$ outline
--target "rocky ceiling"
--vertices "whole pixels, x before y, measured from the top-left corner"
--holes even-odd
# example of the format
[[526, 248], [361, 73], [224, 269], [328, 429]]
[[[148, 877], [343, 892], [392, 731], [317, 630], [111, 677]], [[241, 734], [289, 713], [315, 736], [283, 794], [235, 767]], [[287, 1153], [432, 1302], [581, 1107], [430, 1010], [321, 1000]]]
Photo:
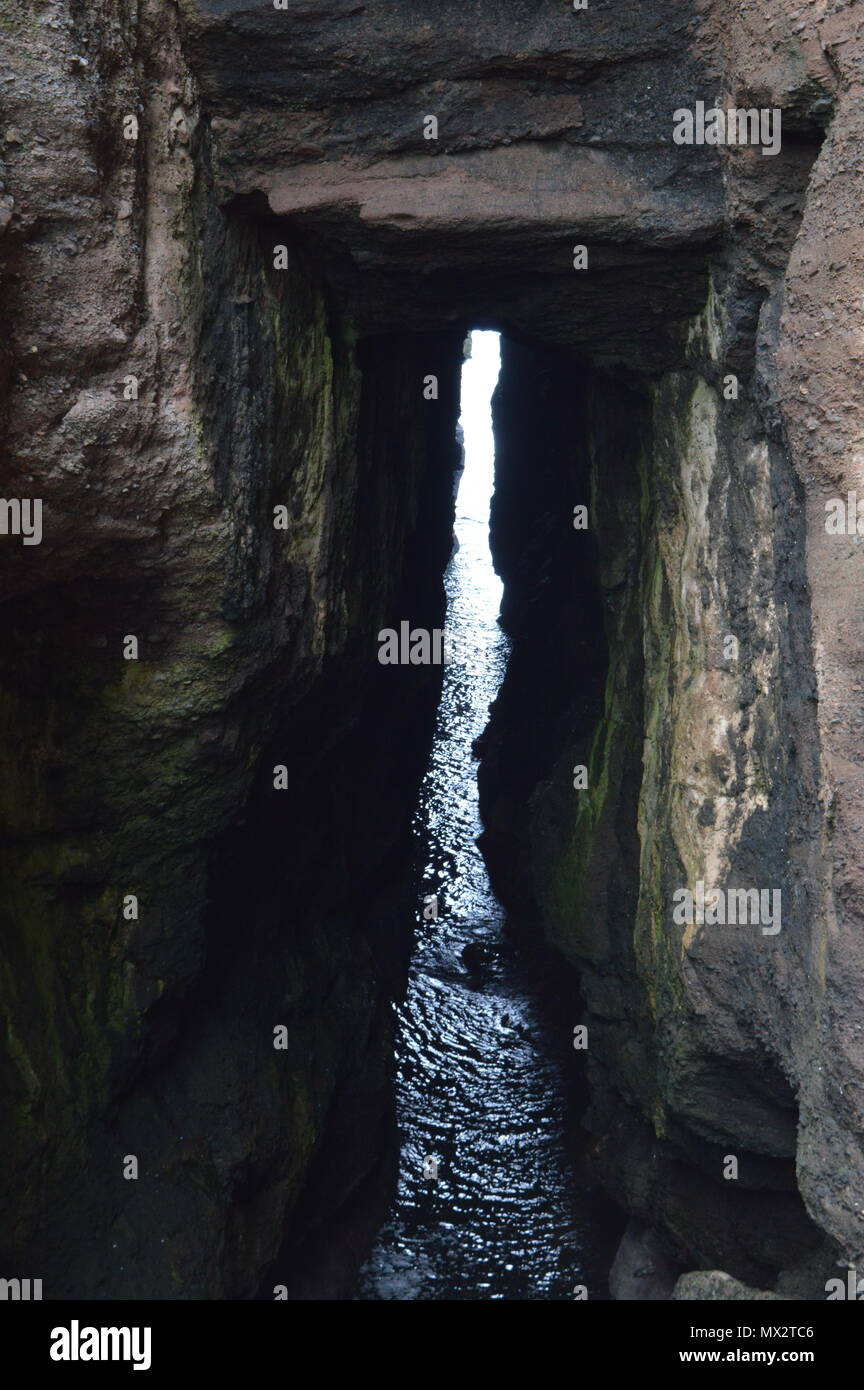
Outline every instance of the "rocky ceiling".
[[[716, 149], [674, 145], [672, 111], [698, 92], [711, 99], [718, 80], [695, 56], [698, 15], [681, 0], [636, 7], [623, 25], [616, 5], [594, 3], [585, 11], [529, 0], [470, 6], [451, 0], [413, 5], [409, 12], [384, 0], [291, 4], [289, 12], [236, 0], [182, 0], [190, 51], [213, 132], [217, 187], [225, 205], [237, 200], [274, 219], [273, 237], [299, 235], [321, 255], [342, 303], [349, 302], [359, 331], [442, 327], [465, 320], [498, 325], [510, 334], [581, 346], [602, 361], [624, 360], [641, 369], [661, 368], [676, 352], [677, 325], [702, 307], [707, 293], [706, 252], [722, 235], [724, 218], [721, 170]], [[587, 247], [588, 273], [575, 269], [573, 247]], [[437, 138], [429, 138], [429, 115], [437, 119]]]

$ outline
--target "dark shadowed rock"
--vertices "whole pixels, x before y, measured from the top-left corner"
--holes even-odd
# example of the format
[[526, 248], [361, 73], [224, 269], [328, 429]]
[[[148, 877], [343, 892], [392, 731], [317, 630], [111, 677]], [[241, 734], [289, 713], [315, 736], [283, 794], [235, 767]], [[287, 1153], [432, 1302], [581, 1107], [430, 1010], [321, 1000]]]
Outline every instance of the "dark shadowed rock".
[[617, 1250], [609, 1277], [609, 1287], [612, 1298], [618, 1301], [665, 1300], [671, 1297], [680, 1273], [680, 1266], [672, 1260], [657, 1233], [635, 1221], [630, 1220]]

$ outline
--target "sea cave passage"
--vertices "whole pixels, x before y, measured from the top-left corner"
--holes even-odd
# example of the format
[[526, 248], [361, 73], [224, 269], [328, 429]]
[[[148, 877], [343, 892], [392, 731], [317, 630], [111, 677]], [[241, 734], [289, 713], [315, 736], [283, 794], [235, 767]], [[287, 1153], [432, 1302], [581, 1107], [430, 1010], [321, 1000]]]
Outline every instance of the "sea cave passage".
[[[281, 1024], [286, 1047], [279, 1071], [264, 1070], [265, 1090], [282, 1109], [286, 1152], [302, 1138], [311, 1148], [274, 1257], [265, 1267], [256, 1296], [382, 1300], [562, 1300], [580, 1286], [602, 1298], [622, 1219], [585, 1175], [590, 1123], [584, 1054], [573, 1046], [585, 1014], [579, 989], [583, 916], [565, 900], [582, 770], [593, 765], [613, 645], [622, 644], [617, 678], [628, 688], [632, 718], [620, 740], [614, 856], [615, 895], [603, 908], [625, 939], [636, 900], [640, 663], [638, 599], [640, 476], [649, 418], [646, 394], [569, 347], [514, 337], [487, 320], [474, 329], [368, 335], [350, 352], [361, 370], [352, 550], [345, 556], [347, 638], [303, 699], [287, 703], [276, 688], [261, 688], [275, 724], [256, 789], [212, 855], [201, 1015], [230, 1019], [245, 1009]], [[381, 632], [403, 627], [447, 634], [446, 663], [380, 662]], [[275, 1153], [238, 1179], [235, 1241], [242, 1248], [244, 1212], [253, 1212], [283, 1159]], [[289, 796], [274, 790], [274, 766], [288, 768]], [[591, 883], [603, 894], [608, 866], [600, 865]], [[421, 387], [430, 376], [439, 384], [430, 400]]]
[[[831, 9], [812, 32], [726, 44], [723, 22], [694, 26], [690, 6], [634, 7], [631, 25], [599, 3], [582, 14], [525, 0], [430, 24], [426, 5], [250, 5], [187, 0], [146, 24], [85, 22], [81, 4], [58, 35], [15, 21], [22, 68], [8, 89], [8, 178], [0, 208], [9, 343], [2, 356], [8, 469], [0, 673], [5, 744], [0, 916], [0, 1105], [6, 1126], [0, 1284], [44, 1283], [45, 1299], [382, 1301], [639, 1299], [700, 1298], [826, 1296], [828, 1276], [861, 1253], [855, 883], [856, 783], [849, 780], [858, 680], [847, 611], [853, 548], [822, 515], [854, 486], [857, 407], [845, 367], [859, 277], [850, 234], [850, 54]], [[777, 148], [676, 144], [673, 113], [716, 92], [753, 102], [763, 87]], [[723, 891], [770, 893], [776, 935], [675, 920], [675, 898], [712, 878]], [[62, 116], [64, 139], [33, 143]], [[762, 82], [762, 39], [777, 59]]]
[[[640, 864], [638, 813], [645, 745], [646, 553], [661, 503], [648, 470], [658, 466], [650, 388], [637, 372], [598, 363], [574, 348], [517, 336], [487, 319], [477, 329], [372, 334], [341, 349], [363, 376], [356, 430], [356, 525], [343, 596], [348, 638], [303, 701], [274, 708], [275, 733], [260, 786], [214, 860], [204, 999], [207, 1012], [247, 1009], [285, 1024], [285, 1058], [266, 1074], [285, 1117], [285, 1152], [306, 1143], [304, 1175], [287, 1207], [280, 1249], [264, 1268], [255, 1296], [369, 1300], [563, 1300], [608, 1297], [631, 1189], [654, 1151], [654, 1138], [625, 1090], [652, 1068], [650, 1019], [624, 1002], [619, 980], [637, 998], [636, 923]], [[780, 1181], [758, 1256], [729, 1261], [735, 1277], [766, 1281], [814, 1241], [791, 1177], [795, 1106], [764, 1059], [763, 1092], [740, 1090], [772, 1127]], [[698, 1137], [707, 1168], [685, 1195], [693, 1208], [758, 1219], [750, 1192], [728, 1192], [716, 1175], [720, 1140]], [[444, 628], [448, 661], [380, 660], [381, 635]], [[264, 1163], [236, 1184], [236, 1241], [268, 1188]], [[664, 1246], [656, 1287], [665, 1298], [691, 1254]], [[291, 767], [291, 797], [274, 797], [269, 770], [277, 762]], [[610, 1133], [628, 1136], [623, 1156], [596, 1147]], [[614, 1085], [597, 1057], [612, 1056], [624, 1082]], [[588, 1052], [576, 1044], [583, 1026], [590, 1028]], [[669, 1144], [670, 1172], [681, 1151]]]
[[[269, 686], [274, 732], [253, 794], [212, 855], [202, 1015], [233, 1016], [238, 1036], [246, 1036], [250, 1011], [284, 1027], [284, 1057], [260, 1064], [284, 1119], [286, 1153], [304, 1143], [304, 1175], [287, 1208], [279, 1251], [264, 1267], [256, 1297], [396, 1299], [571, 1299], [579, 1285], [601, 1298], [623, 1219], [591, 1182], [585, 1154], [592, 1139], [584, 1054], [573, 1043], [586, 1014], [580, 992], [585, 913], [570, 897], [572, 843], [586, 805], [582, 771], [593, 767], [614, 649], [627, 720], [616, 736], [614, 844], [587, 881], [591, 920], [601, 911], [625, 940], [633, 920], [639, 860], [636, 814], [641, 747], [640, 464], [649, 427], [648, 394], [567, 346], [515, 338], [488, 319], [475, 329], [373, 334], [340, 350], [360, 368], [353, 545], [339, 602], [349, 635], [302, 700], [289, 703]], [[445, 663], [380, 662], [380, 634], [403, 626], [447, 633]], [[275, 1154], [235, 1180], [236, 1246], [282, 1159]], [[272, 768], [290, 768], [290, 795], [274, 793]], [[214, 1088], [227, 1089], [214, 1058]]]
[[[592, 714], [605, 659], [591, 554], [566, 554], [586, 538], [575, 531], [565, 487], [554, 499], [555, 511], [535, 520], [528, 506], [536, 458], [561, 466], [560, 449], [569, 446], [571, 457], [564, 469], [587, 502], [587, 481], [577, 482], [579, 459], [571, 440], [556, 438], [548, 398], [555, 361], [508, 343], [504, 349], [506, 375], [495, 396], [496, 433], [493, 437], [492, 402], [501, 366], [501, 338], [494, 330], [477, 330], [466, 336], [461, 377], [459, 433], [463, 456], [455, 473], [454, 549], [445, 573], [447, 658], [431, 751], [415, 815], [418, 915], [406, 993], [396, 1009], [395, 1076], [399, 1157], [397, 1194], [358, 1281], [360, 1299], [565, 1299], [583, 1284], [592, 1298], [606, 1296], [605, 1263], [616, 1222], [599, 1193], [590, 1190], [583, 1171], [585, 1093], [572, 1033], [580, 1017], [576, 974], [544, 947], [538, 909], [515, 864], [502, 882], [520, 922], [509, 923], [476, 840], [482, 835], [476, 757], [496, 744], [495, 724], [485, 732], [507, 668], [513, 628], [525, 649], [516, 660], [532, 690], [528, 706], [513, 705], [505, 736], [497, 739], [497, 771], [488, 784], [488, 800], [498, 819], [498, 859], [506, 855], [505, 840], [521, 841], [526, 803], [534, 784], [551, 772], [550, 760], [574, 735], [573, 706]], [[512, 547], [524, 541], [508, 524], [507, 475], [524, 472], [525, 501], [512, 514], [533, 537], [542, 572], [530, 579], [539, 594], [569, 568], [583, 589], [573, 614], [558, 596], [558, 634], [553, 614], [511, 593], [504, 628], [498, 622], [503, 589], [488, 544], [498, 459], [504, 481], [494, 500], [499, 539], [510, 530]], [[555, 670], [564, 657], [563, 679], [542, 694], [530, 677], [532, 664], [550, 659]], [[517, 412], [506, 383], [522, 377]], [[569, 653], [582, 626], [583, 650]]]

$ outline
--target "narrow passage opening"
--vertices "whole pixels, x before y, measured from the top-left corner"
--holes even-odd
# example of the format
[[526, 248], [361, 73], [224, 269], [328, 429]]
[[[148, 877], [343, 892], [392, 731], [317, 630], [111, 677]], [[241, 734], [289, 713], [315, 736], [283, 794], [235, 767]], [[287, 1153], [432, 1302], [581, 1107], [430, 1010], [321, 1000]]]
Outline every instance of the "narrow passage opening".
[[490, 406], [500, 364], [499, 334], [476, 330], [465, 343], [460, 424], [464, 440], [464, 468], [457, 492], [454, 552], [446, 573], [448, 656], [433, 745], [415, 819], [418, 854], [418, 924], [406, 999], [399, 1009], [396, 1061], [397, 1111], [401, 1146], [398, 1190], [391, 1214], [361, 1275], [358, 1297], [377, 1300], [565, 1299], [585, 1277], [586, 1232], [591, 1224], [590, 1202], [567, 1152], [565, 1091], [559, 1039], [553, 1039], [521, 948], [507, 933], [504, 910], [493, 893], [476, 839], [481, 832], [474, 742], [482, 732], [505, 671], [510, 642], [497, 623], [502, 591], [489, 551], [489, 514], [494, 481], [494, 449]]

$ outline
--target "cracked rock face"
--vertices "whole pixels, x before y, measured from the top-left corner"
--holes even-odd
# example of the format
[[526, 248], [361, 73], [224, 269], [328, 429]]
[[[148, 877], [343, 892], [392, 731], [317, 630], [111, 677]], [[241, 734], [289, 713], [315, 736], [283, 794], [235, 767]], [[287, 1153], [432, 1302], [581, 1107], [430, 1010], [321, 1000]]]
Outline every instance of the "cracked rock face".
[[[452, 0], [294, 0], [286, 11], [247, 0], [1, 2], [0, 35], [9, 71], [0, 88], [0, 295], [9, 332], [0, 354], [5, 496], [44, 500], [42, 544], [1, 536], [4, 897], [0, 991], [7, 1041], [0, 1068], [8, 1126], [4, 1257], [36, 1265], [58, 1295], [248, 1297], [315, 1265], [309, 1252], [372, 1184], [388, 1113], [389, 1003], [404, 970], [403, 891], [387, 866], [401, 852], [430, 729], [434, 684], [415, 675], [394, 697], [376, 686], [373, 633], [411, 606], [434, 626], [448, 549], [460, 343], [467, 326], [497, 326], [513, 341], [498, 416], [527, 443], [548, 429], [544, 460], [501, 457], [494, 538], [517, 649], [485, 757], [488, 854], [506, 895], [539, 903], [548, 936], [579, 969], [589, 1014], [597, 1171], [619, 1202], [661, 1237], [676, 1267], [703, 1267], [674, 1297], [730, 1297], [812, 1265], [824, 1250], [855, 1262], [864, 1250], [862, 1167], [861, 690], [860, 536], [826, 533], [825, 500], [861, 492], [862, 34], [854, 5], [772, 3], [766, 11], [678, 1], [580, 11], [530, 0], [470, 7]], [[784, 928], [776, 938], [723, 938], [671, 923], [671, 892], [695, 880], [783, 885]], [[572, 480], [591, 489], [594, 551], [576, 567], [596, 600], [596, 632], [577, 626], [579, 643], [609, 654], [574, 700], [579, 650], [560, 655], [569, 559], [549, 530]], [[782, 151], [675, 145], [672, 113], [699, 100], [782, 111]], [[741, 1200], [734, 1220], [715, 1166], [718, 1152], [742, 1152]], [[566, 787], [575, 751], [597, 779], [578, 810]], [[249, 1023], [259, 1017], [292, 1033], [285, 1064]], [[132, 1152], [155, 1178], [131, 1195], [120, 1161]], [[441, 383], [434, 420], [414, 387], [430, 371]], [[274, 766], [289, 768], [291, 795], [274, 804]], [[538, 681], [549, 682], [545, 728], [532, 713]], [[289, 534], [273, 527], [273, 507], [288, 508]]]

